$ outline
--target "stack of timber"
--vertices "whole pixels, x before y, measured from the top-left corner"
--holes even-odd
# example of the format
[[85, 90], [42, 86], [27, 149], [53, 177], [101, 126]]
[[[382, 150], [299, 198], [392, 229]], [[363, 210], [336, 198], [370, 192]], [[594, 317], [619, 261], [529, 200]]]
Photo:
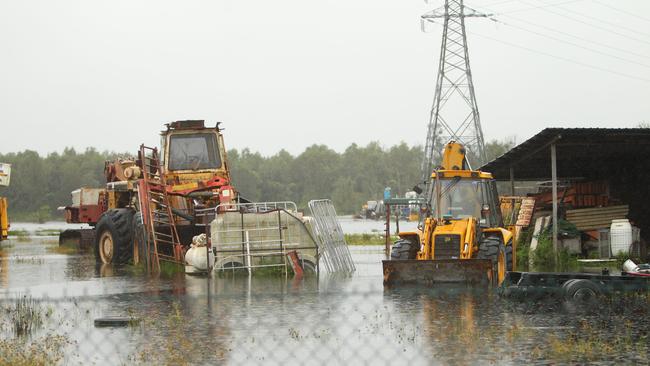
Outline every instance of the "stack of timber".
[[620, 205], [607, 207], [569, 210], [566, 211], [566, 220], [576, 225], [577, 229], [581, 231], [585, 231], [609, 228], [613, 219], [626, 219], [630, 208], [628, 205]]
[[531, 220], [535, 209], [535, 199], [531, 197], [511, 196], [502, 196], [500, 199], [500, 206], [505, 226], [511, 226], [515, 233], [515, 239], [517, 239], [522, 229], [527, 227], [531, 224]]
[[[576, 182], [564, 187], [558, 189], [557, 198], [563, 204], [569, 207], [576, 208], [601, 207], [611, 205], [616, 203], [614, 199], [610, 196], [609, 190], [609, 186], [607, 182]], [[537, 200], [538, 209], [550, 207], [553, 199], [550, 187], [544, 186], [542, 192], [533, 195]]]
[[535, 208], [535, 198], [518, 196], [500, 196], [500, 206], [505, 226], [506, 225], [515, 225], [525, 227], [530, 225], [532, 216]]

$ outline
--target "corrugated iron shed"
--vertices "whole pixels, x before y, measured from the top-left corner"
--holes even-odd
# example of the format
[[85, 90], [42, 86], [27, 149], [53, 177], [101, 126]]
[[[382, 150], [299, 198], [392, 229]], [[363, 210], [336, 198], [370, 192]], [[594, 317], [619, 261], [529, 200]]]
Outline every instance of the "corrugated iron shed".
[[[526, 181], [553, 181], [556, 185], [558, 180], [567, 181], [606, 181], [610, 188], [610, 194], [629, 206], [628, 218], [641, 228], [641, 235], [650, 242], [650, 129], [646, 128], [547, 128], [496, 159], [484, 165], [479, 169], [492, 173], [497, 180]], [[553, 149], [555, 150], [556, 180], [552, 176], [552, 164]], [[557, 201], [555, 201], [553, 217], [557, 216]]]
[[561, 179], [582, 178], [591, 180], [606, 177], [614, 170], [618, 170], [623, 167], [633, 168], [636, 164], [650, 165], [648, 158], [650, 154], [650, 129], [644, 128], [547, 128], [509, 151], [505, 154], [481, 167], [481, 170], [492, 173], [497, 180], [510, 180], [510, 167], [514, 169], [514, 178], [518, 181], [544, 181], [550, 179], [551, 173], [550, 145], [555, 143], [557, 151], [557, 167], [558, 175]]

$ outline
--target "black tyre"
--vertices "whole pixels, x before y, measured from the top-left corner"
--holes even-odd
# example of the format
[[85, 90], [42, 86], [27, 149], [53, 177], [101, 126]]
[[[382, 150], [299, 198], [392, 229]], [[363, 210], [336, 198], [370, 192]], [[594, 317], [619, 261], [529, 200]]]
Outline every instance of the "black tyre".
[[[506, 248], [501, 239], [501, 238], [494, 236], [489, 236], [483, 238], [479, 245], [479, 251], [477, 257], [479, 259], [488, 259], [492, 261], [492, 280], [498, 285], [500, 285], [505, 277], [505, 273], [507, 270], [507, 257]], [[512, 262], [510, 259], [510, 265]], [[512, 258], [512, 251], [511, 256]]]
[[593, 302], [602, 294], [600, 287], [595, 283], [586, 279], [573, 279], [564, 283], [562, 287], [564, 291], [564, 295], [566, 300], [582, 303], [588, 303]]
[[391, 249], [391, 260], [409, 260], [416, 259], [417, 254], [420, 248], [416, 244], [409, 240], [403, 239], [398, 239], [393, 245]]
[[114, 264], [126, 264], [132, 255], [132, 251], [131, 247], [132, 243], [133, 217], [133, 210], [129, 209], [110, 209], [101, 216], [96, 226], [95, 247], [95, 255], [97, 263]]
[[143, 265], [147, 266], [148, 262], [150, 258], [147, 251], [147, 238], [142, 219], [142, 213], [140, 212], [135, 213], [133, 218], [132, 241], [132, 263], [135, 265]]
[[512, 241], [511, 239], [505, 247], [506, 266], [506, 270], [509, 271], [513, 271], [513, 246]]

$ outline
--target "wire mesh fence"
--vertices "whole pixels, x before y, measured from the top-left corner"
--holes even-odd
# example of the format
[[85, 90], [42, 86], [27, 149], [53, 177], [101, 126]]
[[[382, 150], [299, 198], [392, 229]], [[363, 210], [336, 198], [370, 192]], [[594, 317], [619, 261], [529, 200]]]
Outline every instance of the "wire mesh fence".
[[50, 252], [44, 242], [30, 241], [16, 244], [0, 255], [0, 365], [128, 365], [230, 364], [298, 365], [401, 364], [416, 365], [612, 363], [623, 364], [647, 363], [650, 352], [650, 298], [646, 293], [602, 299], [594, 306], [580, 306], [544, 299], [514, 301], [502, 298], [495, 289], [487, 287], [437, 286], [383, 287], [381, 261], [386, 256], [380, 246], [350, 246], [356, 269], [354, 275], [332, 275], [325, 273], [294, 279], [290, 273], [258, 274], [220, 272], [207, 276], [192, 276], [179, 272], [151, 276], [131, 266], [96, 265], [93, 255], [79, 253], [62, 255]]
[[413, 288], [385, 290], [360, 281], [331, 278], [307, 278], [295, 283], [290, 278], [238, 277], [176, 279], [162, 286], [152, 286], [149, 291], [55, 298], [18, 294], [4, 296], [0, 301], [2, 315], [0, 345], [0, 364], [232, 364], [236, 365], [261, 364], [500, 364], [583, 362], [627, 363], [648, 362], [649, 298], [640, 297], [588, 311], [555, 307], [547, 303], [506, 303], [488, 289], [448, 288], [429, 290]]

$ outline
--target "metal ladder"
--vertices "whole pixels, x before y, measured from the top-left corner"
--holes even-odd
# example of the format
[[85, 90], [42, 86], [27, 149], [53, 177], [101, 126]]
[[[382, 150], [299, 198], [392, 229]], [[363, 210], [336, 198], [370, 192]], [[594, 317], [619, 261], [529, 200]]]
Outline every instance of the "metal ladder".
[[160, 260], [183, 264], [182, 250], [175, 222], [175, 217], [171, 205], [161, 167], [157, 149], [141, 145], [139, 153], [139, 157], [142, 163], [143, 171], [142, 179], [138, 189], [138, 195], [147, 241], [147, 252], [150, 257], [151, 268], [147, 269], [154, 271], [160, 271]]

